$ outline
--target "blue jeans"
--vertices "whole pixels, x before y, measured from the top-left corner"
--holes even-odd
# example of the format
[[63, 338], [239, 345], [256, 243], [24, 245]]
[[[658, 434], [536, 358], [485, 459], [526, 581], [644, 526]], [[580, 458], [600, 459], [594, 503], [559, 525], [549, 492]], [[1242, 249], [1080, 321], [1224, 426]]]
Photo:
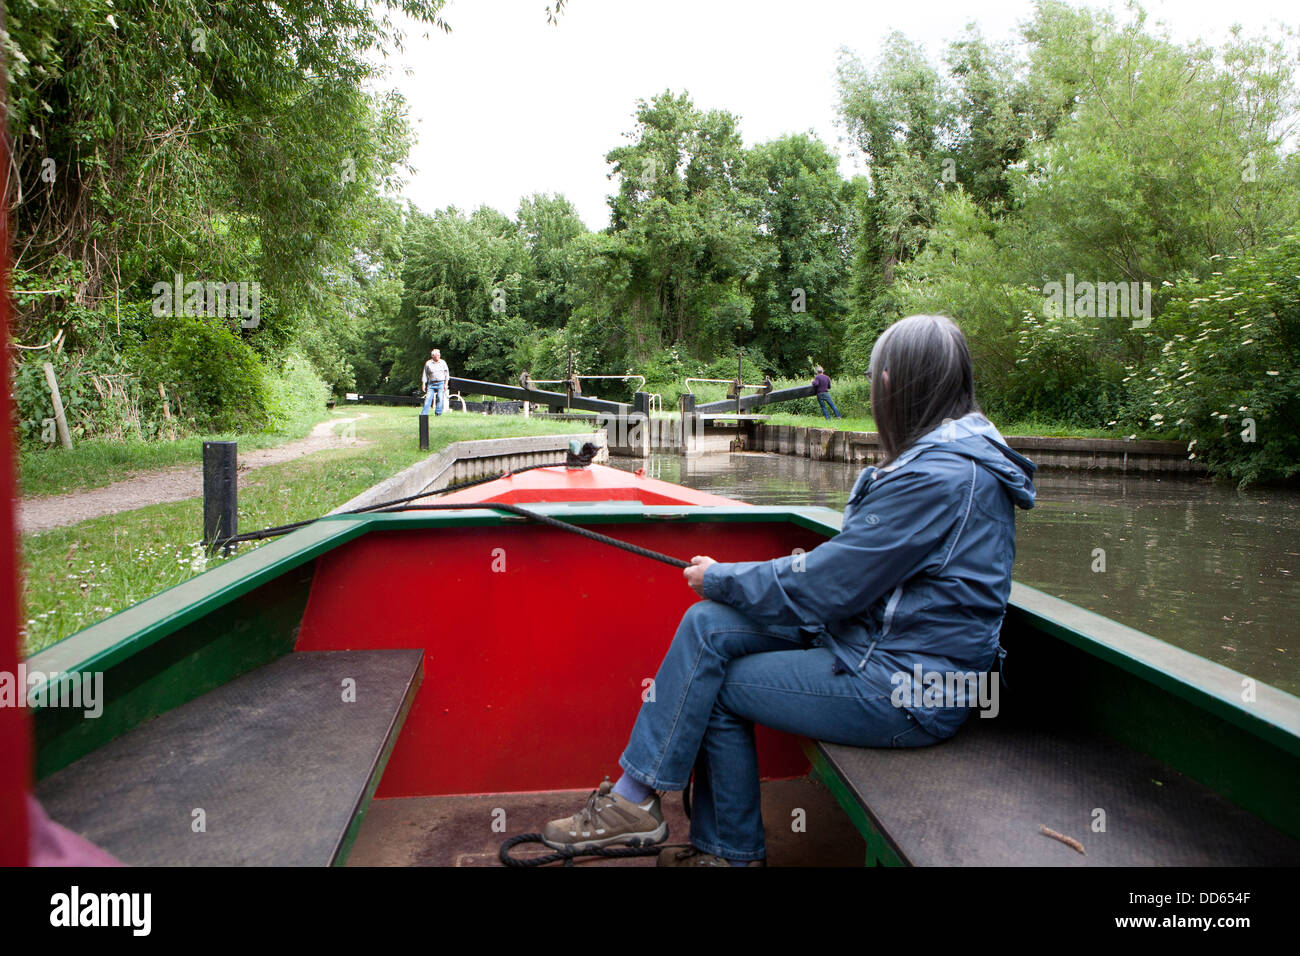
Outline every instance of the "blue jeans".
[[689, 607], [655, 678], [654, 699], [643, 703], [619, 765], [629, 776], [656, 790], [682, 790], [695, 772], [690, 841], [696, 848], [734, 861], [760, 860], [766, 857], [753, 723], [825, 741], [856, 746], [911, 747], [938, 743], [905, 709], [892, 706], [888, 677], [876, 682], [855, 673], [832, 673], [833, 654], [798, 628], [758, 624], [729, 606], [706, 600]]
[[430, 382], [427, 387], [427, 392], [422, 412], [422, 414], [427, 415], [436, 395], [437, 399], [436, 415], [441, 415], [446, 404], [445, 393], [445, 382]]
[[828, 419], [832, 416], [827, 412], [827, 405], [836, 418], [843, 418], [835, 405], [829, 393], [830, 392], [817, 393], [817, 398], [824, 418]]

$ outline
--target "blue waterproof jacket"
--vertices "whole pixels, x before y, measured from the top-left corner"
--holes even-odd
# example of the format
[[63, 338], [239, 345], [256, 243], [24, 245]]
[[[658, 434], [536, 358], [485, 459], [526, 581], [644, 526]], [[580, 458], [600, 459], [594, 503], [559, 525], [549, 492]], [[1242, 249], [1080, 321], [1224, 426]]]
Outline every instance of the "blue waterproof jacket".
[[[892, 694], [903, 679], [914, 686], [914, 695], [904, 700], [920, 702], [924, 690], [912, 678], [919, 663], [923, 673], [988, 672], [1003, 653], [997, 641], [1010, 590], [1015, 549], [1014, 509], [1034, 506], [1034, 463], [1009, 448], [998, 431], [984, 416], [974, 413], [934, 429], [886, 468], [866, 467], [854, 485], [839, 534], [807, 553], [760, 562], [720, 563], [708, 567], [703, 578], [703, 594], [762, 623], [801, 626], [837, 656], [837, 670], [849, 670], [882, 694]], [[907, 707], [924, 729], [941, 738], [952, 736], [969, 714], [969, 706], [923, 706]]]

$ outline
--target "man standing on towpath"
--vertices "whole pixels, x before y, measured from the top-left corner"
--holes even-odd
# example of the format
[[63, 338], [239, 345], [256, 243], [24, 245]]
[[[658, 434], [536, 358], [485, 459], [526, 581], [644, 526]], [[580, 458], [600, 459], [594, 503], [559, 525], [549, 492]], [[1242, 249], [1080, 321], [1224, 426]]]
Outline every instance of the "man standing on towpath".
[[423, 366], [421, 388], [426, 394], [422, 414], [427, 416], [436, 394], [437, 402], [435, 414], [440, 416], [446, 404], [446, 388], [449, 377], [449, 368], [446, 362], [441, 359], [440, 350], [436, 348], [431, 351], [431, 358]]
[[815, 389], [820, 408], [825, 419], [830, 419], [831, 415], [827, 411], [827, 406], [837, 419], [842, 417], [829, 393], [831, 386], [831, 380], [825, 373], [823, 367], [815, 366], [816, 375], [812, 383]]

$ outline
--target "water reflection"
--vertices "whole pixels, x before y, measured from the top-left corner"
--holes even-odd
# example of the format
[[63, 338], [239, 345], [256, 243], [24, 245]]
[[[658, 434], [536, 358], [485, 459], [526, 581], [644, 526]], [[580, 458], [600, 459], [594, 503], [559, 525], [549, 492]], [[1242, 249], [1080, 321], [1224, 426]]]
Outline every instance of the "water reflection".
[[[1019, 514], [1016, 579], [1293, 693], [1300, 694], [1300, 586], [1300, 492], [1253, 489], [1244, 493], [1204, 481], [1113, 476], [1054, 471], [1038, 473], [1038, 507]], [[629, 469], [645, 466], [649, 474], [694, 488], [758, 504], [822, 505], [842, 510], [859, 469], [850, 465], [792, 457], [750, 453], [686, 458], [674, 455], [612, 460], [613, 466]]]

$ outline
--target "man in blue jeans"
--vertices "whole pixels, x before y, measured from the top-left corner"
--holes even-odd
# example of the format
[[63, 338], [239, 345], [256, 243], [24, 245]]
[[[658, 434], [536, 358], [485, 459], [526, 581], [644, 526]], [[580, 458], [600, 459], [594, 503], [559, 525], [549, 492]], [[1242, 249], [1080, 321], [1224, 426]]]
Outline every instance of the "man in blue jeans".
[[446, 404], [446, 388], [449, 377], [449, 368], [446, 362], [441, 359], [440, 350], [435, 348], [431, 352], [431, 358], [426, 362], [422, 371], [422, 390], [426, 392], [422, 414], [427, 416], [436, 396], [437, 400], [435, 415], [441, 415]]
[[835, 418], [843, 418], [835, 405], [829, 393], [831, 386], [831, 381], [821, 366], [817, 366], [815, 378], [812, 383], [815, 389], [817, 398], [824, 418], [829, 420], [831, 416], [827, 411], [828, 405]]
[[[619, 763], [624, 772], [616, 784], [604, 781], [576, 815], [547, 823], [541, 838], [552, 847], [580, 852], [611, 844], [652, 845], [668, 837], [657, 791], [684, 789], [694, 770], [694, 796], [689, 847], [664, 849], [660, 866], [763, 866], [765, 847], [753, 723], [834, 743], [870, 747], [914, 747], [934, 744], [955, 734], [975, 702], [952, 690], [990, 671], [1003, 654], [998, 639], [1010, 591], [1015, 549], [1014, 510], [1034, 505], [1033, 463], [1011, 449], [975, 404], [969, 354], [959, 329], [946, 317], [916, 316], [896, 323], [878, 339], [872, 355], [872, 407], [885, 460], [862, 471], [851, 492], [840, 533], [811, 550], [764, 561], [722, 563], [697, 555], [684, 571], [686, 583], [705, 600], [688, 608], [655, 678], [655, 698], [643, 703]], [[894, 382], [905, 400], [894, 401]]]

